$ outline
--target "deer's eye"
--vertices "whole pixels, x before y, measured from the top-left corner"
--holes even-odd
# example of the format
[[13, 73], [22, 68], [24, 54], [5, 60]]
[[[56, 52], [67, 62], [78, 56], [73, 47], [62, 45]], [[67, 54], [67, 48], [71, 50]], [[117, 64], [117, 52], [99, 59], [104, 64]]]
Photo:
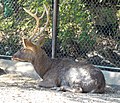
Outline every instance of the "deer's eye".
[[20, 51], [21, 52], [25, 52], [27, 50], [22, 48]]
[[23, 49], [24, 53], [26, 50], [27, 49]]

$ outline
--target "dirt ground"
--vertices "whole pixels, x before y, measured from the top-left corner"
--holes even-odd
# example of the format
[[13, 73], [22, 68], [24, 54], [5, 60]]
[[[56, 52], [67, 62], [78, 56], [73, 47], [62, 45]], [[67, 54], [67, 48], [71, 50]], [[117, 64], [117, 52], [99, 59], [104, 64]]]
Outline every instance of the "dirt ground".
[[106, 87], [106, 92], [104, 94], [100, 94], [84, 93], [74, 93], [58, 91], [44, 88], [39, 88], [37, 85], [37, 83], [40, 81], [27, 77], [23, 76], [20, 74], [5, 74], [0, 76], [0, 103], [120, 103], [120, 86], [113, 85], [109, 86]]

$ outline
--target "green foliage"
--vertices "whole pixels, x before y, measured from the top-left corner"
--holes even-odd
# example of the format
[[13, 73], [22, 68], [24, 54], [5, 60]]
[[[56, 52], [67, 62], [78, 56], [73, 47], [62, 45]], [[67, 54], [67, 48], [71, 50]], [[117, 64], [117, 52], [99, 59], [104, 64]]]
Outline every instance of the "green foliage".
[[[89, 1], [85, 0], [60, 0], [59, 17], [59, 23], [58, 42], [61, 44], [57, 47], [59, 48], [58, 51], [61, 51], [65, 53], [69, 53], [69, 55], [71, 55], [75, 57], [82, 55], [83, 55], [83, 51], [85, 53], [92, 50], [96, 44], [96, 40], [95, 31], [93, 24], [95, 24], [94, 20], [92, 20], [96, 17], [95, 12], [92, 14], [89, 8], [88, 9], [88, 4], [95, 5], [99, 5], [101, 0], [98, 1], [98, 3], [93, 3]], [[0, 10], [0, 31], [4, 32], [4, 35], [2, 35], [0, 42], [1, 43], [0, 48], [0, 54], [4, 54], [11, 55], [17, 50], [16, 46], [19, 47], [20, 47], [20, 43], [19, 41], [21, 37], [25, 36], [29, 37], [31, 35], [30, 32], [31, 30], [32, 32], [36, 24], [36, 22], [33, 17], [32, 17], [25, 12], [22, 8], [22, 7], [26, 7], [24, 8], [31, 10], [31, 12], [35, 13], [37, 8], [38, 14], [38, 16], [42, 14], [43, 10], [43, 3], [50, 6], [51, 8], [50, 17], [51, 15], [49, 28], [51, 29], [52, 27], [52, 12], [53, 14], [52, 7], [52, 0], [19, 0], [17, 1], [18, 5], [16, 6], [20, 7], [16, 10], [18, 11], [13, 10], [13, 4], [10, 3], [15, 0], [6, 0], [6, 6], [5, 14], [7, 18], [3, 18], [3, 12], [2, 14]], [[110, 13], [115, 11], [110, 8], [109, 9], [105, 7], [101, 9], [104, 12], [101, 17], [103, 17], [105, 16], [110, 19], [107, 21], [113, 22], [113, 16], [109, 17], [108, 16], [112, 14]], [[40, 21], [40, 26], [44, 26], [43, 25], [46, 21], [46, 17], [44, 17], [44, 19]], [[118, 17], [120, 17], [119, 15], [120, 13], [118, 13]], [[48, 40], [48, 44], [46, 44], [46, 45], [50, 44]], [[7, 4], [9, 2], [10, 5]], [[100, 20], [96, 22], [100, 22]], [[8, 49], [4, 49], [4, 48], [8, 48]], [[10, 50], [7, 50], [9, 49], [10, 47]], [[9, 53], [7, 52], [10, 51]], [[0, 35], [1, 37], [1, 33]]]
[[[4, 12], [0, 14], [0, 38], [1, 36], [0, 41], [0, 54], [5, 55], [11, 55], [17, 51], [21, 44], [20, 45], [20, 41], [21, 37], [30, 36], [30, 30], [32, 33], [32, 31], [35, 26], [36, 21], [22, 9], [17, 9], [19, 10], [18, 11], [13, 13], [13, 11], [9, 11], [8, 9], [9, 9], [13, 10], [12, 6], [13, 7], [10, 3], [14, 3], [11, 1], [7, 7], [8, 7], [7, 11]], [[43, 2], [46, 3], [45, 0], [44, 1], [42, 0], [29, 0], [23, 3], [23, 0], [18, 0], [19, 8], [23, 6], [24, 7], [31, 10], [34, 14], [36, 10], [37, 9], [39, 13], [38, 15], [41, 15], [43, 11]], [[4, 16], [5, 14], [7, 18], [3, 18], [3, 13], [5, 13]], [[41, 22], [41, 25], [44, 21], [45, 20], [39, 22]], [[7, 4], [8, 4], [8, 2], [4, 2]], [[20, 5], [22, 4], [22, 6]], [[14, 15], [11, 15], [12, 14]]]
[[[19, 48], [20, 50], [21, 45], [20, 47], [19, 38], [19, 37], [15, 35], [7, 35], [3, 37], [0, 43], [0, 54], [5, 55], [13, 55], [15, 51], [16, 52]], [[6, 40], [7, 40], [7, 41], [6, 42]]]
[[[93, 31], [91, 27], [92, 25], [90, 12], [85, 8], [85, 5], [78, 0], [69, 0], [63, 1], [65, 0], [60, 0], [60, 4], [59, 21], [59, 33], [58, 38], [61, 43], [61, 48], [62, 50], [70, 53], [72, 48], [74, 48], [75, 44], [79, 46], [75, 49], [81, 49], [81, 51], [86, 51], [90, 50], [93, 46], [95, 42], [92, 37], [91, 35], [93, 32], [91, 31]], [[35, 20], [29, 15], [23, 11], [20, 12], [20, 13], [20, 17], [21, 15], [23, 19], [20, 22], [16, 20], [16, 16], [15, 18], [14, 15], [9, 18], [5, 19], [8, 22], [0, 22], [3, 24], [1, 25], [0, 26], [3, 30], [4, 27], [4, 31], [9, 35], [9, 31], [14, 31], [19, 30], [17, 31], [23, 30], [25, 35], [29, 36], [30, 32], [28, 31], [32, 31], [32, 27], [33, 29], [35, 25]], [[38, 15], [40, 15], [42, 13], [43, 9], [43, 2], [46, 3], [46, 1], [51, 5], [52, 5], [51, 1], [49, 0], [29, 0], [23, 4], [24, 7], [28, 9], [31, 9], [32, 12], [35, 12], [36, 10], [37, 9], [39, 13]], [[42, 25], [45, 20], [44, 19], [41, 23], [41, 25]], [[20, 0], [17, 2], [21, 3], [22, 1]], [[52, 22], [50, 22], [50, 26], [52, 26]], [[21, 33], [17, 34], [20, 35], [20, 34]], [[14, 38], [13, 42], [15, 40]], [[9, 40], [8, 41], [9, 43]]]
[[14, 0], [4, 0], [3, 4], [4, 6], [4, 17], [8, 17], [12, 15], [13, 13], [13, 7], [14, 5], [13, 4]]
[[[81, 51], [84, 50], [85, 52], [85, 50], [89, 51], [93, 46], [95, 43], [95, 39], [94, 41], [93, 34], [94, 34], [92, 26], [93, 22], [91, 22], [92, 16], [91, 14], [90, 16], [90, 12], [86, 9], [84, 4], [79, 1], [81, 0], [65, 0], [67, 1], [61, 0], [60, 7], [60, 13], [59, 22], [60, 20], [59, 25], [60, 25], [59, 28], [59, 33], [58, 38], [62, 41], [62, 45], [65, 50], [67, 48], [67, 51], [69, 51], [68, 47], [67, 46], [69, 45], [71, 41], [77, 43], [77, 44], [81, 50]], [[70, 45], [69, 48], [72, 47], [73, 47], [74, 43]]]

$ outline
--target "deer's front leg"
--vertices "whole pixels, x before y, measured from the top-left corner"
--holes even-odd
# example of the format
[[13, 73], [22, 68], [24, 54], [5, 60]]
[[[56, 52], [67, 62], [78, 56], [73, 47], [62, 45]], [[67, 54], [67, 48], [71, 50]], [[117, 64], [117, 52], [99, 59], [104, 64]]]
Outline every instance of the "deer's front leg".
[[40, 81], [38, 85], [39, 87], [43, 87], [48, 88], [56, 87], [56, 84], [55, 83], [51, 81], [47, 81], [43, 80], [44, 81]]

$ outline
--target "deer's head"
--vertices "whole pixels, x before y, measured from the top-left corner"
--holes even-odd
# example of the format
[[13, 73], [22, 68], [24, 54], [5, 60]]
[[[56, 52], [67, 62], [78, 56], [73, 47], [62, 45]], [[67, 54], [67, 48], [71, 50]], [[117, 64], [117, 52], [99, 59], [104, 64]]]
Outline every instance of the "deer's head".
[[[24, 9], [28, 14], [35, 18], [36, 22], [36, 26], [33, 32], [32, 31], [32, 36], [28, 39], [24, 39], [23, 37], [22, 41], [23, 47], [13, 55], [12, 59], [14, 60], [21, 61], [25, 61], [32, 62], [36, 56], [38, 56], [39, 53], [39, 57], [40, 55], [41, 57], [44, 52], [41, 48], [42, 45], [44, 41], [46, 36], [45, 34], [43, 35], [41, 35], [47, 26], [49, 21], [49, 7], [47, 10], [47, 8], [44, 4], [44, 7], [45, 11], [44, 9], [43, 13], [41, 17], [37, 17], [37, 14], [36, 13], [34, 14], [30, 12], [31, 11], [25, 9], [24, 7]], [[39, 27], [39, 22], [44, 16], [45, 12], [46, 12], [47, 18], [47, 20], [44, 26], [45, 27], [41, 27], [43, 28], [39, 30], [41, 31], [38, 31]], [[39, 37], [37, 42], [35, 43], [32, 42], [38, 37]]]

